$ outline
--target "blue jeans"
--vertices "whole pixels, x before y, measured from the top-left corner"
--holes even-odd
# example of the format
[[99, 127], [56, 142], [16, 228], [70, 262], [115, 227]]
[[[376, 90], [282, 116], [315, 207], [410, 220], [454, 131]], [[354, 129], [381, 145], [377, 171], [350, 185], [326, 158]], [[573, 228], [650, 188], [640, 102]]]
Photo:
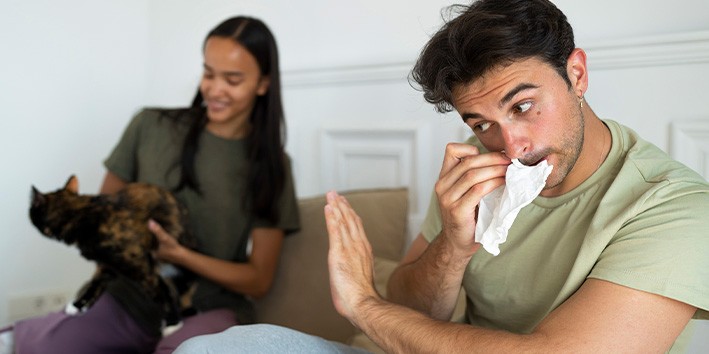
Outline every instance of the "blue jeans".
[[234, 326], [220, 333], [194, 337], [184, 342], [172, 354], [182, 354], [205, 353], [213, 354], [228, 353], [279, 353], [322, 353], [365, 354], [369, 352], [359, 348], [351, 347], [335, 341], [329, 341], [319, 337], [307, 334], [284, 327], [266, 324]]

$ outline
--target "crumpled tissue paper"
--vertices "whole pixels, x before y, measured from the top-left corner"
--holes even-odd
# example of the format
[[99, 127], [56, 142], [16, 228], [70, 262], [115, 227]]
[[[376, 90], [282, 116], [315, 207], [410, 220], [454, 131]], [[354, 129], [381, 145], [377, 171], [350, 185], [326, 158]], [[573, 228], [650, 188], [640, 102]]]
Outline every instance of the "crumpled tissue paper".
[[475, 233], [475, 241], [482, 244], [484, 249], [496, 257], [500, 252], [499, 245], [506, 241], [508, 232], [520, 210], [534, 200], [542, 190], [553, 167], [545, 160], [534, 166], [527, 166], [520, 163], [518, 159], [513, 159], [506, 172], [506, 183], [483, 197], [479, 204], [478, 215]]

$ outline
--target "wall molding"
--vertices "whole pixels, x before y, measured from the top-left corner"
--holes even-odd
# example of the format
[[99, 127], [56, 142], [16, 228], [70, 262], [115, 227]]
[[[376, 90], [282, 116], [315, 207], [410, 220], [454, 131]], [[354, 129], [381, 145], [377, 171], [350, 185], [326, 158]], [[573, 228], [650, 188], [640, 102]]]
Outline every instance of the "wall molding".
[[296, 87], [319, 86], [337, 85], [360, 84], [366, 84], [374, 82], [386, 82], [406, 80], [414, 63], [402, 62], [400, 63], [387, 63], [357, 66], [350, 66], [289, 70], [283, 72], [283, 83], [284, 87]]
[[[694, 31], [660, 35], [603, 40], [577, 44], [586, 50], [591, 70], [610, 70], [617, 69], [705, 63], [709, 63], [709, 31]], [[367, 65], [288, 70], [283, 71], [283, 86], [289, 88], [295, 88], [340, 85], [352, 85], [391, 82], [397, 82], [406, 80], [414, 64], [413, 62], [395, 62]]]
[[679, 65], [709, 62], [709, 31], [697, 31], [671, 34], [601, 41], [590, 43], [582, 47], [587, 51], [590, 70], [608, 70], [615, 69], [675, 65]]
[[[420, 212], [421, 204], [426, 207], [427, 200], [422, 200], [419, 194], [422, 171], [429, 163], [421, 150], [423, 146], [429, 146], [425, 125], [413, 123], [383, 123], [365, 126], [361, 125], [342, 125], [325, 127], [320, 134], [320, 178], [324, 188], [341, 190], [379, 187], [408, 187], [409, 193], [410, 213], [415, 214]], [[364, 174], [360, 168], [367, 169]]]
[[705, 179], [709, 179], [709, 120], [695, 119], [697, 120], [688, 120], [676, 121], [671, 124], [670, 156], [675, 159], [683, 163], [697, 172], [702, 175]]

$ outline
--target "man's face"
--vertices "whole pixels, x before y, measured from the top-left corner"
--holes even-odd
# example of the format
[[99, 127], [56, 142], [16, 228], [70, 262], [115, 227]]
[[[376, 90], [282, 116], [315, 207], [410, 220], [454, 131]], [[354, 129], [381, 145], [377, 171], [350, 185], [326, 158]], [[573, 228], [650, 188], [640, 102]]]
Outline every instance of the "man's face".
[[524, 165], [534, 165], [544, 160], [555, 167], [546, 182], [545, 190], [558, 186], [571, 171], [580, 155], [584, 136], [584, 122], [579, 103], [579, 99], [568, 87], [567, 83], [551, 66], [536, 58], [517, 61], [508, 66], [494, 68], [479, 79], [471, 83], [457, 86], [453, 88], [453, 104], [465, 122], [469, 126], [487, 149], [491, 151], [504, 151], [509, 158], [518, 158]]

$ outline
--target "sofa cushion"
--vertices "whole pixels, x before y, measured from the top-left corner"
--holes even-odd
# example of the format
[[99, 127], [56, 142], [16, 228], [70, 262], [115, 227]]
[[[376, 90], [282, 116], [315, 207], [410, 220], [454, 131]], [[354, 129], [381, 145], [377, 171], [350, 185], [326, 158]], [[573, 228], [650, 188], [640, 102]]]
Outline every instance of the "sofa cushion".
[[[325, 198], [323, 195], [299, 200], [301, 223], [301, 230], [285, 239], [278, 271], [269, 295], [256, 301], [257, 322], [281, 325], [328, 339], [346, 343], [357, 331], [347, 320], [339, 315], [334, 308], [330, 294], [327, 255], [329, 243], [324, 217]], [[375, 276], [380, 288], [387, 278], [390, 271], [379, 267], [384, 264], [388, 264], [387, 269], [392, 268], [390, 264], [399, 260], [405, 245], [407, 231], [408, 193], [406, 188], [394, 188], [341, 192], [361, 218], [375, 257]]]

